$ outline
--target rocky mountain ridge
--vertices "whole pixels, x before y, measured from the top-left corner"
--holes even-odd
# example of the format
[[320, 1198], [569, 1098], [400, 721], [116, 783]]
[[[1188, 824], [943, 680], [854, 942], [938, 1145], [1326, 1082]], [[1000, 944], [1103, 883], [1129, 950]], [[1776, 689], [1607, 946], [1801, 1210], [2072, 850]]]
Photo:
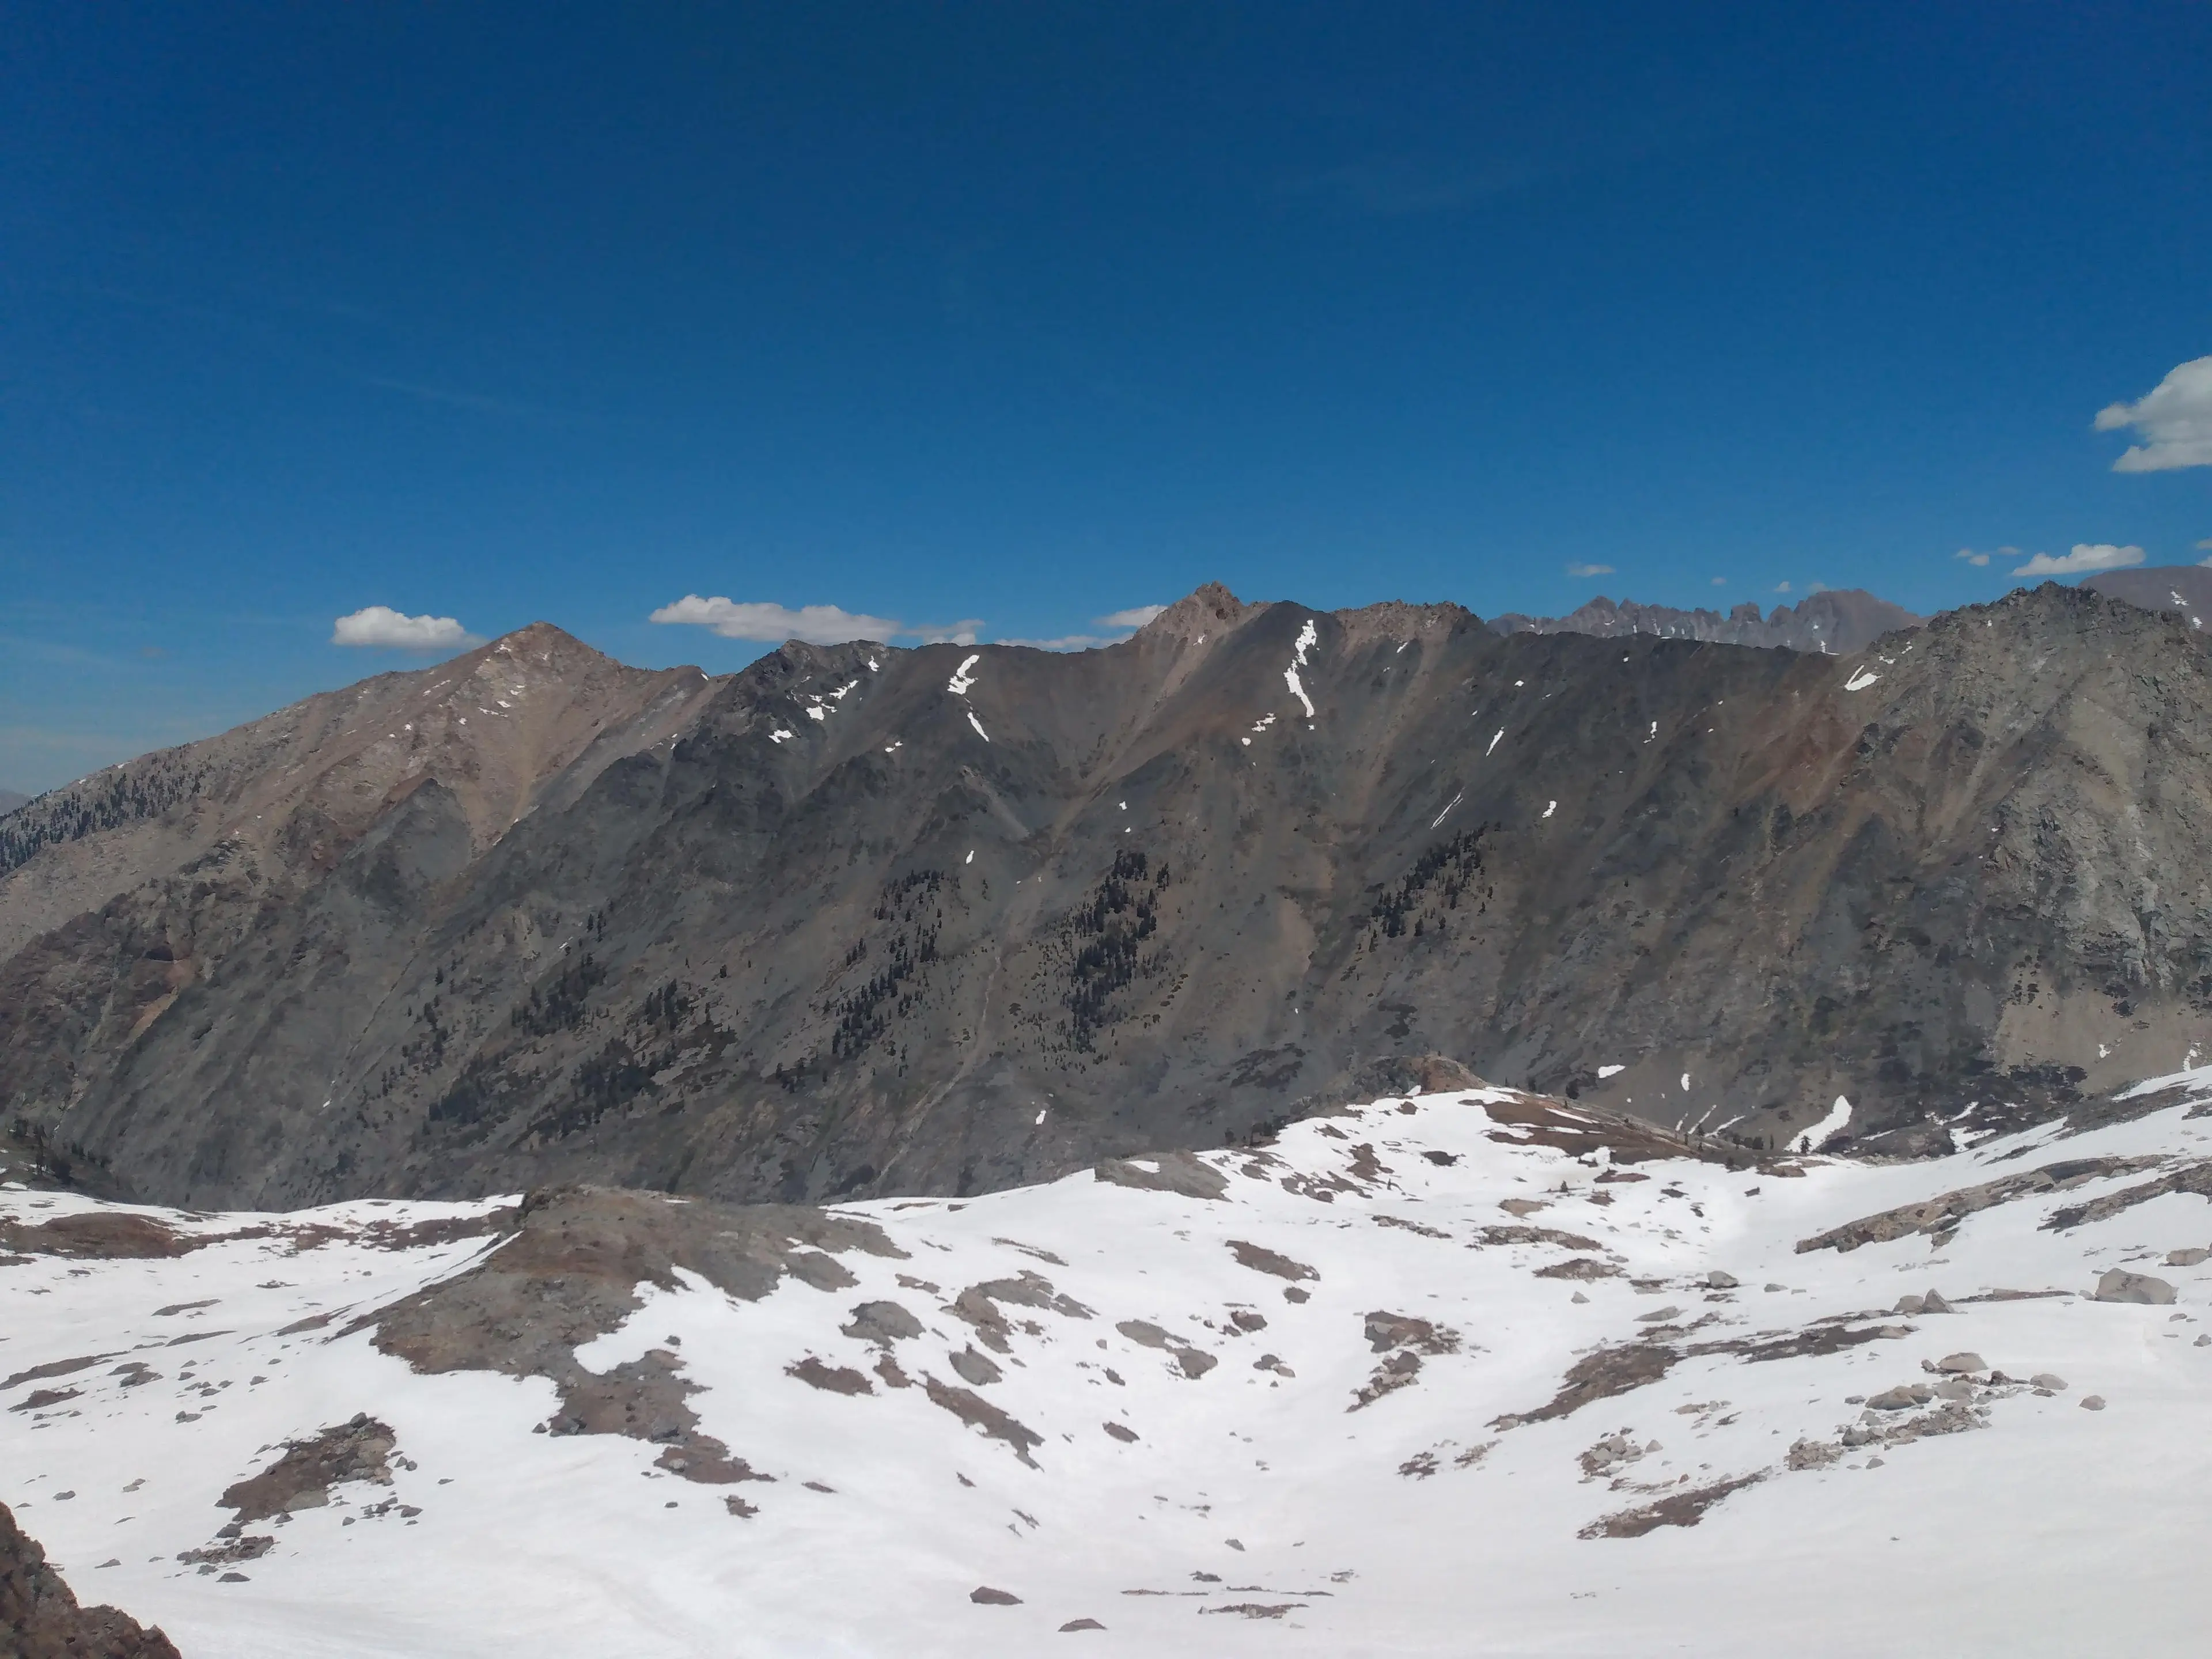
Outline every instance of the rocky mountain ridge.
[[1917, 626], [1926, 619], [1863, 590], [1820, 590], [1793, 605], [1778, 605], [1764, 617], [1756, 602], [1741, 602], [1725, 613], [1705, 608], [1687, 609], [1596, 598], [1565, 617], [1552, 619], [1506, 612], [1491, 620], [1497, 632], [1576, 633], [1608, 639], [1638, 634], [1830, 654], [1862, 651], [1882, 635]]
[[[2021, 592], [1838, 658], [1656, 637], [1497, 632], [1459, 607], [1389, 605], [1334, 613], [1243, 600], [1215, 586], [1188, 597], [1121, 646], [1070, 656], [1000, 647], [785, 646], [734, 677], [625, 670], [548, 629], [356, 690], [343, 765], [302, 717], [132, 765], [15, 816], [0, 916], [0, 1123], [81, 1183], [169, 1202], [287, 1205], [363, 1194], [466, 1194], [580, 1178], [750, 1200], [993, 1188], [1134, 1151], [1249, 1140], [1407, 1056], [1437, 1052], [1481, 1074], [1757, 1145], [1791, 1144], [1850, 1100], [1846, 1136], [1887, 1151], [1944, 1148], [1957, 1115], [2044, 1108], [2130, 1069], [2180, 1063], [2212, 1008], [2212, 674], [2187, 625], [2073, 588]], [[432, 759], [404, 729], [410, 703], [446, 709]], [[515, 716], [493, 682], [533, 660], [540, 673]]]

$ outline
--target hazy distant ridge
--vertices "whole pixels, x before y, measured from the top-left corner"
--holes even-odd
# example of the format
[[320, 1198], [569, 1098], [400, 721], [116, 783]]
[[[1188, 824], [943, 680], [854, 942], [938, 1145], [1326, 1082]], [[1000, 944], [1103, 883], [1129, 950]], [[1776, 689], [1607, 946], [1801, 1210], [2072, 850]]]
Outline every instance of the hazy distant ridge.
[[1764, 618], [1756, 602], [1741, 603], [1725, 614], [1704, 608], [1690, 610], [1596, 598], [1564, 617], [1548, 618], [1508, 613], [1492, 618], [1489, 624], [1497, 633], [1569, 633], [1605, 637], [1644, 635], [1836, 654], [1857, 651], [1883, 634], [1920, 625], [1925, 618], [1861, 589], [1826, 591], [1811, 595], [1795, 606], [1778, 605]]

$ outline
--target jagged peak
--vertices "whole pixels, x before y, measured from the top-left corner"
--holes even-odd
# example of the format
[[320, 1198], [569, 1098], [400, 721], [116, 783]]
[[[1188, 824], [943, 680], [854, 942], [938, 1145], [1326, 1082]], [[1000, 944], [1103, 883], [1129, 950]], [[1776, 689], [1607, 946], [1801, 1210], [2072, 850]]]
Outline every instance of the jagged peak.
[[1191, 640], [1230, 631], [1268, 606], [1265, 602], [1247, 604], [1219, 581], [1208, 581], [1172, 605], [1139, 629], [1137, 637]]
[[614, 663], [614, 659], [554, 623], [541, 620], [526, 624], [478, 647], [470, 655], [478, 659], [507, 657], [533, 659], [553, 665], [574, 661]]
[[1371, 639], [1407, 640], [1424, 635], [1447, 635], [1462, 625], [1480, 625], [1481, 618], [1465, 607], [1450, 601], [1427, 603], [1389, 600], [1328, 613], [1351, 641]]

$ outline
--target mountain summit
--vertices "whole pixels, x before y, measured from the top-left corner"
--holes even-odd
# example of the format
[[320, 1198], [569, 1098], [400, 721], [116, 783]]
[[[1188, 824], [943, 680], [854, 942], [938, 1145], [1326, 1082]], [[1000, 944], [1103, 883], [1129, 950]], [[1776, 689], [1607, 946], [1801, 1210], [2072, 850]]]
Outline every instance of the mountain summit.
[[91, 1185], [169, 1203], [288, 1205], [363, 1194], [454, 1196], [580, 1178], [744, 1200], [997, 1188], [1127, 1152], [1245, 1140], [1314, 1107], [1398, 1085], [1390, 1068], [1438, 1054], [1486, 1078], [1772, 1147], [1818, 1133], [1893, 1151], [1942, 1148], [1969, 1104], [1986, 1121], [2180, 1060], [2212, 996], [2212, 663], [2185, 623], [2079, 590], [2046, 585], [1834, 657], [1650, 636], [1497, 632], [1450, 605], [1323, 612], [1201, 588], [1117, 647], [1070, 655], [1007, 647], [782, 646], [734, 677], [624, 669], [550, 629], [528, 629], [440, 667], [380, 678], [86, 781], [0, 822], [0, 1120]]

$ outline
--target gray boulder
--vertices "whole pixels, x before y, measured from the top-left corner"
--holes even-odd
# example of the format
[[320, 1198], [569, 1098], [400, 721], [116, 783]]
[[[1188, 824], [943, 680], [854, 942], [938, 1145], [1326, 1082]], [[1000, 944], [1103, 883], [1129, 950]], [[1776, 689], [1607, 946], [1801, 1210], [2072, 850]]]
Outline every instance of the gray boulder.
[[2212, 1250], [2202, 1248], [2189, 1248], [2172, 1251], [2166, 1256], [2166, 1264], [2173, 1267], [2194, 1267], [2212, 1258]]
[[2101, 1395], [2092, 1395], [2084, 1397], [2079, 1403], [2081, 1408], [2095, 1411], [2104, 1411], [2106, 1403]]
[[1937, 1363], [1937, 1369], [1944, 1373], [1957, 1374], [1984, 1371], [1989, 1368], [1980, 1354], [1968, 1351], [1962, 1351], [1946, 1356]]
[[2065, 1391], [2069, 1386], [2063, 1379], [2054, 1374], [2045, 1372], [2035, 1374], [2030, 1380], [2032, 1386], [2055, 1393]]
[[2171, 1283], [2154, 1277], [2116, 1268], [2106, 1271], [2100, 1278], [2094, 1298], [2101, 1302], [2160, 1305], [2175, 1303], [2176, 1289]]
[[1908, 1410], [1928, 1403], [1935, 1398], [1934, 1389], [1922, 1383], [1899, 1386], [1869, 1397], [1866, 1403], [1869, 1411], [1896, 1412]]

